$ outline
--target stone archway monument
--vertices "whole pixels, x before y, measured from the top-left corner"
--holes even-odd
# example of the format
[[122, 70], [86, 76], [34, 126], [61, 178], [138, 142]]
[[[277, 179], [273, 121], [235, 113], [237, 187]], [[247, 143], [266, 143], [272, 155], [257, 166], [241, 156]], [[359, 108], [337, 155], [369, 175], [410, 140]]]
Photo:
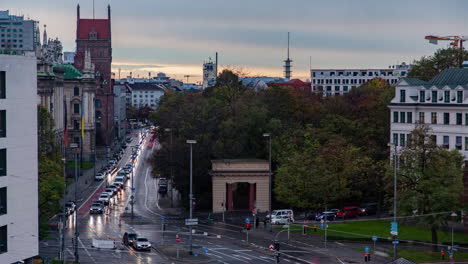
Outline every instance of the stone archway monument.
[[267, 160], [253, 159], [224, 159], [220, 160], [212, 160], [212, 169], [210, 173], [212, 180], [213, 206], [213, 212], [234, 211], [248, 211], [257, 210], [261, 212], [265, 212], [269, 210], [269, 164]]

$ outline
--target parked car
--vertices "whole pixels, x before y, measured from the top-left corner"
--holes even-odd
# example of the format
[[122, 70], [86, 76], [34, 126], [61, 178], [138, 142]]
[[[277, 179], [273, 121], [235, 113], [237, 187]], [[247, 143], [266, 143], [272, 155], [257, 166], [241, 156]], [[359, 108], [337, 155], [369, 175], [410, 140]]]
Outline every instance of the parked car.
[[127, 137], [126, 140], [127, 143], [131, 143], [132, 141], [132, 137]]
[[151, 244], [147, 238], [139, 237], [137, 237], [133, 242], [133, 248], [136, 250], [151, 250]]
[[273, 215], [272, 218], [271, 223], [274, 224], [288, 224], [293, 222], [289, 216], [285, 215]]
[[123, 178], [116, 178], [113, 184], [119, 188], [119, 189], [123, 189], [124, 185], [124, 181]]
[[102, 203], [97, 203], [95, 202], [91, 205], [90, 210], [90, 214], [96, 214], [94, 213], [102, 214], [104, 211], [104, 207]]
[[99, 200], [104, 202], [105, 205], [109, 204], [111, 196], [110, 198], [110, 195], [107, 193], [101, 193], [100, 198], [99, 196]]
[[66, 213], [69, 215], [73, 214], [75, 212], [76, 208], [76, 204], [73, 201], [69, 201], [65, 203]]
[[104, 173], [102, 172], [98, 172], [97, 174], [96, 172], [95, 179], [96, 180], [103, 180], [105, 177], [105, 171]]
[[165, 186], [161, 186], [161, 184], [158, 189], [158, 193], [163, 194], [167, 194], [167, 188], [166, 184]]
[[133, 245], [133, 243], [138, 236], [136, 233], [131, 233], [125, 232], [123, 236], [123, 239], [124, 245]]
[[271, 217], [280, 216], [288, 216], [291, 218], [291, 222], [294, 222], [294, 214], [292, 210], [290, 209], [283, 209], [279, 210], [273, 210], [270, 216], [270, 214], [266, 216], [266, 221], [269, 222]]
[[360, 206], [360, 210], [359, 215], [372, 215], [377, 213], [378, 205], [377, 203], [365, 203]]
[[115, 193], [114, 192], [112, 188], [107, 188], [101, 193], [108, 193], [110, 197], [114, 196]]
[[112, 166], [115, 166], [117, 162], [115, 159], [112, 159], [108, 161], [108, 164]]
[[115, 194], [117, 194], [118, 190], [119, 192], [119, 187], [113, 184], [112, 184], [107, 187], [107, 188], [111, 189], [114, 193]]
[[353, 218], [358, 216], [360, 210], [359, 207], [355, 206], [351, 206], [347, 207], [344, 207], [341, 211], [337, 213], [336, 217], [339, 218], [344, 218], [342, 219], [349, 218]]
[[336, 218], [336, 214], [334, 212], [328, 211], [326, 211], [316, 216], [315, 220], [318, 221], [325, 220], [330, 221], [334, 221]]
[[161, 186], [166, 186], [166, 188], [168, 184], [168, 180], [165, 178], [159, 178], [159, 180], [158, 185]]
[[92, 203], [98, 203], [102, 205], [104, 207], [105, 207], [105, 203], [104, 202], [99, 200], [96, 200]]

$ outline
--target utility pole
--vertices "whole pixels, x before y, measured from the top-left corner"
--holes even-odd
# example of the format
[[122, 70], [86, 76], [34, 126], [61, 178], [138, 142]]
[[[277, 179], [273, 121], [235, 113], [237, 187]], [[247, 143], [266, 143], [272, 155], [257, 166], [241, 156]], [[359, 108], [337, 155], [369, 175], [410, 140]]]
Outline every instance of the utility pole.
[[[74, 255], [75, 253], [75, 262], [78, 263], [79, 263], [78, 243], [79, 232], [78, 231], [78, 222], [77, 213], [79, 213], [75, 210], [74, 214], [75, 232], [74, 251], [75, 249]], [[77, 205], [77, 196], [78, 190], [77, 192], [78, 178], [78, 154], [76, 150], [75, 152], [75, 178], [74, 197], [76, 208], [78, 208]]]
[[132, 146], [132, 167], [131, 172], [132, 170], [131, 177], [131, 212], [131, 220], [135, 219], [134, 218], [134, 171], [135, 167], [134, 164], [133, 151], [139, 147], [137, 146]]
[[272, 171], [271, 150], [271, 133], [265, 133], [264, 132], [263, 137], [268, 137], [269, 141], [269, 209], [270, 219], [269, 217], [270, 225], [270, 232], [272, 232]]
[[173, 208], [174, 207], [173, 202], [173, 145], [172, 130], [171, 128], [167, 128], [166, 127], [165, 132], [170, 132], [170, 172], [171, 186], [171, 190], [170, 194], [171, 198], [171, 208]]
[[[190, 191], [189, 195], [190, 209], [190, 219], [193, 219], [193, 199], [194, 201], [193, 194], [193, 189], [192, 185], [193, 181], [193, 160], [192, 162], [193, 156], [193, 147], [192, 149], [193, 144], [196, 144], [196, 140], [189, 140], [185, 141], [189, 144], [190, 144]], [[189, 238], [190, 247], [189, 254], [192, 255], [193, 253], [192, 236], [192, 227], [190, 224], [189, 229], [189, 233], [190, 231]]]
[[63, 198], [63, 214], [61, 218], [60, 227], [59, 229], [60, 233], [61, 244], [60, 245], [60, 256], [59, 260], [61, 260], [62, 264], [66, 263], [65, 262], [65, 234], [64, 230], [66, 221], [65, 222], [66, 213], [66, 209], [65, 205], [66, 201], [65, 199], [66, 193], [66, 158], [62, 158], [63, 164], [63, 175], [64, 179]]

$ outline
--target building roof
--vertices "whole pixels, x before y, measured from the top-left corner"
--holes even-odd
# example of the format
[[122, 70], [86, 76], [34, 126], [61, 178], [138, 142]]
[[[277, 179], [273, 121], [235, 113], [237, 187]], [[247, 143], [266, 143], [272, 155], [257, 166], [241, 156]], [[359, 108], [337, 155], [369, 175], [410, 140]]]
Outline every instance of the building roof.
[[109, 20], [107, 19], [81, 19], [79, 20], [78, 29], [78, 39], [89, 39], [89, 33], [93, 31], [93, 30], [97, 32], [97, 39], [103, 39], [107, 40], [110, 39], [109, 24]]
[[403, 78], [402, 80], [406, 81], [409, 85], [415, 86], [419, 85], [423, 85], [427, 84], [427, 82], [416, 78]]
[[468, 83], [468, 68], [463, 68], [459, 69], [447, 69], [443, 71], [437, 75], [432, 79], [428, 82], [432, 85], [438, 86], [443, 85], [467, 85]]
[[74, 65], [68, 64], [54, 64], [53, 66], [57, 68], [59, 68], [65, 70], [64, 77], [64, 79], [68, 80], [72, 79], [76, 79], [82, 76], [82, 73], [73, 66]]
[[131, 84], [127, 84], [129, 88], [133, 91], [134, 90], [158, 90], [165, 91], [165, 87], [163, 85], [154, 83], [135, 83]]
[[282, 83], [268, 83], [268, 86], [275, 85], [276, 85], [284, 87], [290, 87], [297, 88], [306, 87], [310, 87], [311, 85], [312, 84], [308, 83], [302, 81], [298, 79], [291, 79], [290, 81]]

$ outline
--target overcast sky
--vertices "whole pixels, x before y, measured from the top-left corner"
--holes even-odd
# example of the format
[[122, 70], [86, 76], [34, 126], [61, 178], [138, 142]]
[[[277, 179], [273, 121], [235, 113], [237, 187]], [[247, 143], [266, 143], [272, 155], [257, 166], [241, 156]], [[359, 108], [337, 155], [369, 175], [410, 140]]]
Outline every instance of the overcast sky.
[[[468, 35], [468, 1], [463, 0], [294, 0], [104, 0], [95, 0], [96, 18], [107, 18], [107, 3], [112, 5], [113, 69], [116, 74], [121, 67], [123, 77], [130, 71], [143, 76], [161, 71], [180, 79], [187, 74], [196, 76], [191, 81], [199, 80], [203, 61], [219, 52], [220, 65], [228, 65], [242, 68], [252, 75], [282, 76], [283, 61], [286, 57], [287, 31], [291, 32], [291, 57], [293, 61], [293, 77], [308, 79], [309, 57], [312, 57], [312, 68], [359, 68], [383, 67], [405, 61], [409, 62], [422, 56], [432, 54], [437, 48], [445, 47], [447, 43], [441, 43], [437, 46], [428, 43], [423, 37], [429, 34], [452, 35]], [[64, 51], [73, 51], [75, 47], [76, 17], [76, 4], [81, 4], [81, 18], [92, 18], [92, 0], [1, 0], [0, 10], [9, 9], [15, 14], [23, 14], [40, 22], [42, 33], [42, 25], [46, 23], [49, 37], [58, 37], [64, 45]]]

